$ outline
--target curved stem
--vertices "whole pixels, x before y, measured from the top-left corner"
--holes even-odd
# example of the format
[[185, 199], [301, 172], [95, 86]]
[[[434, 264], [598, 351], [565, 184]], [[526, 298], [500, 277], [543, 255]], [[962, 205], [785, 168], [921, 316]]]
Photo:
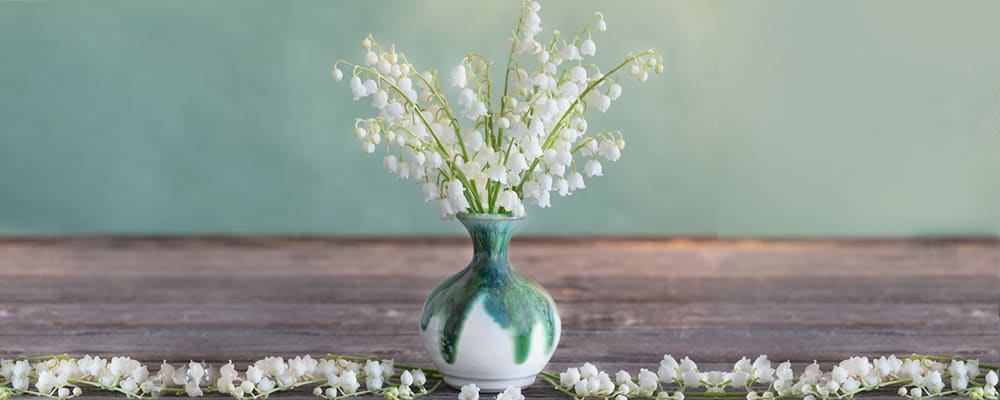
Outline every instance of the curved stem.
[[[654, 54], [653, 50], [648, 50], [636, 55], [628, 56], [619, 64], [610, 70], [599, 79], [593, 82], [582, 92], [579, 95], [563, 114], [548, 134], [542, 147], [542, 151], [548, 150], [555, 142], [558, 133], [561, 129], [564, 121], [587, 94], [602, 83], [608, 80], [611, 75], [618, 71], [626, 65], [647, 55]], [[524, 184], [530, 180], [534, 171], [541, 159], [537, 157], [530, 165], [517, 188], [517, 192], [522, 192]]]
[[[344, 64], [350, 65], [359, 70], [374, 75], [393, 89], [414, 111], [423, 123], [432, 136], [440, 151], [443, 158], [449, 162], [449, 166], [455, 176], [468, 188], [468, 180], [464, 175], [460, 168], [457, 168], [449, 155], [447, 150], [443, 145], [438, 136], [427, 120], [419, 106], [416, 102], [409, 98], [402, 90], [386, 77], [376, 70], [343, 61]], [[467, 198], [473, 211], [482, 212], [482, 208], [481, 204], [478, 200], [478, 195], [474, 190], [470, 190], [471, 194], [471, 198]], [[456, 136], [461, 144], [461, 132], [456, 130]], [[464, 144], [462, 148], [464, 153]]]
[[[423, 75], [414, 71], [414, 75], [427, 87], [438, 101], [447, 115], [452, 126], [455, 130], [462, 150], [463, 158], [466, 162], [468, 159], [467, 153], [461, 137], [461, 128], [458, 119], [453, 115], [453, 111], [440, 91], [442, 91], [439, 85], [435, 87], [432, 82], [428, 82]], [[408, 64], [412, 65], [406, 57], [402, 55], [402, 59]]]

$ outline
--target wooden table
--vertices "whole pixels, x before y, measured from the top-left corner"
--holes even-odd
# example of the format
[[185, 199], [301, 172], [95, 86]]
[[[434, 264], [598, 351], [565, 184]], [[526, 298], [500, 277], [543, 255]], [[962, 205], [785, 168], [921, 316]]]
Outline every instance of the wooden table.
[[[852, 355], [931, 353], [998, 361], [998, 310], [1000, 243], [994, 240], [931, 241], [726, 241], [670, 239], [533, 238], [521, 236], [510, 247], [514, 266], [541, 281], [556, 298], [564, 322], [562, 341], [548, 370], [558, 370], [590, 360], [606, 370], [654, 368], [664, 353], [692, 357], [704, 368], [727, 368], [742, 355], [770, 354], [772, 361], [793, 360], [797, 370], [813, 359], [828, 364]], [[375, 355], [427, 366], [416, 335], [421, 301], [438, 282], [467, 263], [472, 249], [465, 238], [401, 238], [379, 239], [305, 238], [90, 237], [43, 239], [0, 238], [0, 357], [48, 353], [128, 355], [144, 360], [244, 362], [268, 355], [327, 354]], [[525, 393], [531, 398], [553, 398], [554, 392], [537, 385]], [[454, 399], [455, 392], [443, 389], [435, 398]]]

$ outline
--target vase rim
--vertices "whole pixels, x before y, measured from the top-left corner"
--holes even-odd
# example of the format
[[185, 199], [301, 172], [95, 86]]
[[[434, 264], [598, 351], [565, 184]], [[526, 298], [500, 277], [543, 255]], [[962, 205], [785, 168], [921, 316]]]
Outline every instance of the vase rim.
[[516, 221], [525, 219], [525, 216], [518, 217], [508, 214], [484, 213], [459, 213], [455, 215], [459, 220], [468, 221]]

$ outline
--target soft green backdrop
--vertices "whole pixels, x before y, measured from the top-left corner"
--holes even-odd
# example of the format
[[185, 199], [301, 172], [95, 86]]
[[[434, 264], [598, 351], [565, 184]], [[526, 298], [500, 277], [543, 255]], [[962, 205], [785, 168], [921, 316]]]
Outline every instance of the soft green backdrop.
[[[382, 172], [379, 157], [363, 154], [351, 130], [353, 118], [371, 112], [365, 104], [351, 102], [347, 85], [329, 80], [329, 68], [336, 58], [361, 59], [360, 39], [372, 31], [385, 43], [393, 42], [423, 68], [450, 68], [468, 51], [479, 50], [500, 59], [502, 41], [516, 22], [517, 2], [427, 1], [0, 1], [0, 234], [118, 233], [302, 233], [381, 234], [460, 231], [457, 223], [439, 221], [435, 205], [421, 203], [419, 186], [397, 182]], [[572, 198], [554, 198], [554, 209], [531, 209], [522, 231], [541, 233], [603, 233], [796, 236], [994, 235], [1000, 219], [1000, 2], [822, 1], [551, 1], [542, 5], [544, 28], [575, 32], [594, 9], [605, 12], [610, 30], [598, 36], [598, 61], [608, 65], [632, 50], [654, 47], [666, 55], [667, 73], [641, 85], [631, 82], [607, 115], [593, 116], [592, 128], [622, 128], [629, 140], [624, 157]]]

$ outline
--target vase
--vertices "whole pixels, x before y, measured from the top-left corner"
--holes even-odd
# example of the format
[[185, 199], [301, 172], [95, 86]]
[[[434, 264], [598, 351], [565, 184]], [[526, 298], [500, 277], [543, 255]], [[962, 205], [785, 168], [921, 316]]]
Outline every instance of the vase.
[[558, 344], [561, 331], [561, 321], [552, 297], [537, 281], [514, 270], [508, 260], [508, 247], [513, 231], [522, 218], [492, 214], [457, 214], [458, 218], [470, 234], [474, 250], [472, 259], [468, 266], [440, 283], [431, 293], [424, 304], [421, 317], [420, 336], [430, 360], [442, 373], [445, 383], [456, 388], [474, 382], [483, 392], [499, 392], [511, 386], [526, 387], [534, 382], [536, 376], [547, 364]]

